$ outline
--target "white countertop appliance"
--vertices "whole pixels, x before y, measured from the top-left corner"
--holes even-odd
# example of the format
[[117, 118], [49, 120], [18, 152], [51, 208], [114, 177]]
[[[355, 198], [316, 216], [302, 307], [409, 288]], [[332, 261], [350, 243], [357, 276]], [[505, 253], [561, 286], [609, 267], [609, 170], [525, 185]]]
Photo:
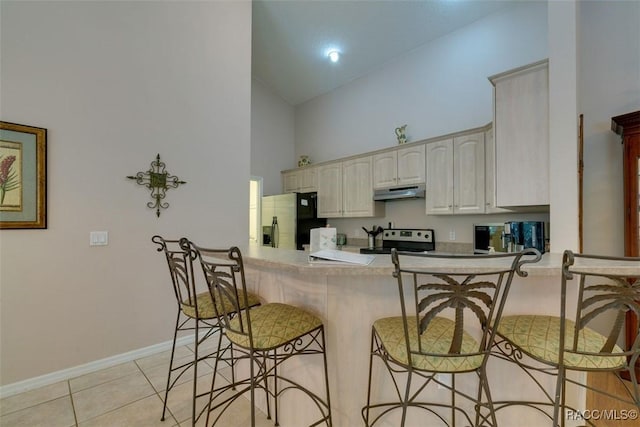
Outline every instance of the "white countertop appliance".
[[370, 254], [390, 254], [392, 248], [396, 248], [399, 251], [426, 252], [435, 250], [435, 234], [433, 229], [385, 229], [382, 233], [382, 247], [378, 247], [373, 249], [367, 248], [361, 248], [359, 253]]

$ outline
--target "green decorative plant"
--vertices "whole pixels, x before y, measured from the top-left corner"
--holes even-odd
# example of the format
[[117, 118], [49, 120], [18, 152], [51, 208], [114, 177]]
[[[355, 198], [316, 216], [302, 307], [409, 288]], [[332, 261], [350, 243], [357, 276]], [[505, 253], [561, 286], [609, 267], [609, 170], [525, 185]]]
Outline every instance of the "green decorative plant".
[[13, 167], [13, 165], [17, 157], [12, 155], [2, 157], [0, 154], [0, 205], [4, 204], [4, 200], [6, 192], [16, 189], [20, 187], [20, 183], [18, 179], [17, 173]]

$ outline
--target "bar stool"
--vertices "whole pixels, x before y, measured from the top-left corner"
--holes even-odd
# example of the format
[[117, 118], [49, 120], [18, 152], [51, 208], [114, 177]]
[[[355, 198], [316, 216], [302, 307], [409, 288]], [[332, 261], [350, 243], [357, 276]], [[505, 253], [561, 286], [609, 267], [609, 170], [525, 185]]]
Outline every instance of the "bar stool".
[[[167, 240], [156, 234], [151, 240], [158, 245], [157, 251], [164, 252], [168, 266], [178, 309], [174, 331], [170, 361], [161, 420], [165, 419], [169, 391], [175, 386], [180, 377], [193, 367], [193, 382], [192, 425], [199, 419], [196, 415], [196, 398], [209, 394], [209, 392], [197, 394], [197, 372], [198, 362], [207, 359], [215, 359], [216, 367], [219, 359], [232, 366], [233, 362], [232, 354], [228, 357], [223, 356], [232, 345], [222, 346], [222, 339], [221, 326], [216, 315], [216, 307], [223, 306], [229, 307], [229, 301], [221, 299], [214, 304], [210, 293], [206, 287], [198, 292], [197, 288], [193, 264], [196, 257], [195, 251], [181, 248], [178, 240]], [[174, 367], [174, 361], [176, 342], [179, 332], [194, 331], [194, 360]], [[214, 351], [200, 355], [200, 346], [218, 332], [218, 343]], [[242, 299], [239, 304], [243, 307], [254, 307], [260, 304], [259, 298], [255, 294], [247, 293], [246, 298]]]
[[[531, 249], [519, 253], [476, 256], [450, 256], [425, 253], [398, 252], [392, 248], [391, 258], [395, 268], [393, 275], [397, 279], [401, 312], [401, 316], [378, 319], [373, 324], [372, 331], [367, 403], [361, 411], [366, 426], [372, 426], [395, 410], [401, 410], [400, 426], [406, 425], [408, 408], [420, 408], [430, 416], [421, 417], [421, 425], [433, 426], [437, 423], [455, 427], [458, 414], [463, 418], [465, 425], [496, 425], [486, 370], [486, 364], [514, 274], [526, 276], [520, 267], [526, 263], [537, 262], [541, 257], [538, 251]], [[374, 360], [380, 360], [393, 382], [394, 399], [373, 404], [372, 377]], [[464, 374], [479, 381], [475, 396], [456, 387], [456, 378]], [[450, 404], [435, 399], [438, 394], [435, 387], [447, 389], [450, 393]], [[457, 402], [457, 397], [473, 405], [474, 415]], [[443, 374], [452, 375], [450, 384], [443, 378]]]
[[[279, 425], [278, 412], [278, 401], [282, 393], [291, 389], [299, 390], [309, 397], [320, 413], [318, 419], [311, 424], [332, 426], [325, 344], [324, 324], [318, 317], [298, 307], [279, 303], [270, 303], [251, 309], [242, 306], [240, 302], [248, 297], [242, 254], [236, 246], [226, 249], [210, 249], [197, 246], [186, 239], [181, 239], [182, 248], [190, 248], [197, 254], [214, 299], [226, 298], [232, 303], [230, 307], [216, 307], [216, 313], [225, 335], [232, 344], [237, 360], [249, 361], [249, 377], [233, 381], [221, 387], [215, 387], [215, 376], [212, 383], [209, 415], [217, 409], [222, 409], [212, 417], [214, 426], [231, 403], [248, 391], [251, 399], [251, 425], [255, 427], [255, 389], [264, 389], [267, 394], [267, 409], [269, 417], [269, 397], [274, 401], [275, 425]], [[283, 375], [279, 370], [283, 363], [292, 357], [322, 355], [324, 371], [324, 397], [301, 385], [299, 381]], [[272, 388], [268, 387], [268, 380], [272, 380]]]
[[[624, 327], [625, 314], [631, 312], [640, 315], [640, 258], [616, 257], [576, 254], [568, 250], [563, 253], [561, 288], [561, 298], [558, 316], [548, 316], [524, 314], [504, 317], [497, 330], [498, 338], [495, 345], [494, 356], [515, 364], [525, 372], [527, 378], [536, 384], [544, 398], [540, 401], [535, 400], [495, 402], [496, 410], [515, 405], [523, 405], [537, 410], [553, 420], [553, 426], [564, 425], [572, 410], [576, 419], [582, 418], [577, 410], [567, 405], [566, 396], [567, 385], [576, 385], [636, 407], [640, 411], [640, 398], [638, 361], [640, 357], [640, 334], [637, 330], [629, 350], [623, 350], [616, 343]], [[590, 386], [568, 376], [568, 372], [609, 372], [618, 379], [626, 392], [625, 396], [615, 395], [607, 391]], [[604, 335], [596, 331], [593, 324], [603, 318], [610, 319], [608, 335]], [[547, 378], [555, 379], [555, 389], [551, 394], [543, 384]], [[574, 286], [578, 299], [568, 297], [568, 288]], [[568, 307], [576, 302], [576, 310], [572, 314]], [[596, 426], [591, 419], [584, 419], [589, 426]]]

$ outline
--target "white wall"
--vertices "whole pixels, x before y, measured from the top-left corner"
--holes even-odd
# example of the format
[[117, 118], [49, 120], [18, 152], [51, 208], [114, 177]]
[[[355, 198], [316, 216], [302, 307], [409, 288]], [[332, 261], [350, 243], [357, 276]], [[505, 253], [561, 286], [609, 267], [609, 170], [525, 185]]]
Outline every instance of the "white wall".
[[[186, 234], [202, 244], [219, 245], [246, 242], [248, 225], [248, 189], [250, 149], [250, 100], [251, 2], [1, 2], [1, 120], [48, 128], [48, 230], [0, 230], [1, 247], [0, 356], [0, 383], [4, 385], [166, 341], [172, 337], [176, 307], [164, 260], [149, 239], [156, 233], [175, 238]], [[146, 170], [159, 152], [169, 171], [188, 183], [166, 194], [170, 207], [158, 217], [145, 205], [150, 199], [147, 190], [124, 177]], [[109, 246], [88, 247], [90, 230], [109, 230]]]
[[294, 108], [256, 79], [253, 78], [251, 96], [251, 175], [263, 177], [263, 195], [281, 194], [282, 186], [280, 171], [296, 167], [295, 152], [295, 121]]
[[640, 110], [640, 10], [640, 2], [626, 1], [611, 1], [607, 2], [579, 2], [579, 72], [580, 110], [584, 117], [584, 252], [617, 255], [624, 255], [622, 152], [621, 138], [611, 131], [611, 117]]
[[296, 107], [296, 155], [309, 154], [313, 162], [329, 160], [391, 146], [397, 143], [393, 129], [406, 123], [408, 140], [414, 141], [484, 125], [492, 120], [492, 88], [488, 76], [539, 60], [547, 57], [547, 11], [545, 2], [512, 7], [420, 47], [382, 69]]
[[577, 81], [577, 52], [578, 48], [577, 33], [577, 2], [573, 0], [567, 1], [550, 1], [548, 5], [549, 71], [549, 179], [550, 221], [553, 225], [553, 235], [551, 241], [551, 252], [562, 252], [566, 249], [579, 250], [578, 203], [578, 169], [577, 165], [578, 139], [577, 122], [578, 118]]

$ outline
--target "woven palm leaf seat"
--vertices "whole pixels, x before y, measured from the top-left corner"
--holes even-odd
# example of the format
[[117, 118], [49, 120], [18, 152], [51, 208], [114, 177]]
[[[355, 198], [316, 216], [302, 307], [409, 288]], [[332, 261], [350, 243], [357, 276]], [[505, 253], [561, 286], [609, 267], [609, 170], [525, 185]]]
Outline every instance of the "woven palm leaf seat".
[[[459, 418], [464, 426], [496, 426], [486, 368], [494, 337], [514, 275], [527, 276], [521, 269], [522, 264], [537, 262], [540, 258], [539, 252], [533, 249], [519, 253], [476, 256], [461, 256], [398, 252], [394, 249], [391, 256], [395, 269], [393, 275], [397, 279], [400, 305], [400, 316], [380, 318], [373, 323], [372, 331], [367, 403], [361, 411], [366, 427], [380, 422], [399, 426], [420, 424], [426, 426], [456, 426]], [[374, 361], [379, 361], [384, 367], [381, 380], [390, 379], [393, 391], [381, 397], [376, 396], [376, 389], [388, 388], [373, 381]], [[439, 389], [446, 389], [449, 401], [443, 400]], [[457, 377], [466, 379], [462, 387], [456, 387]], [[418, 414], [408, 414], [418, 409], [423, 411]]]
[[[563, 257], [563, 272], [561, 282], [561, 298], [556, 316], [523, 314], [503, 317], [497, 329], [498, 336], [493, 353], [496, 357], [513, 363], [522, 369], [527, 386], [539, 390], [539, 399], [494, 402], [496, 410], [523, 405], [533, 409], [552, 420], [553, 426], [564, 426], [568, 418], [578, 410], [567, 405], [566, 392], [568, 387], [584, 387], [630, 405], [640, 411], [640, 397], [638, 383], [638, 368], [634, 369], [640, 355], [640, 339], [637, 331], [627, 351], [617, 345], [624, 326], [625, 314], [630, 311], [640, 316], [640, 258], [625, 258], [575, 254], [566, 250]], [[609, 372], [619, 380], [626, 393], [619, 395], [584, 384], [585, 374], [581, 377], [567, 373], [573, 372]], [[598, 267], [604, 265], [616, 266], [619, 272], [615, 274], [601, 273]], [[582, 422], [592, 426], [598, 425], [596, 420], [586, 419]], [[604, 324], [608, 331], [604, 334], [598, 331], [597, 322], [601, 330]], [[552, 390], [548, 390], [549, 377], [556, 387]], [[575, 311], [568, 309], [575, 304]], [[585, 408], [603, 410], [609, 408]]]
[[[215, 426], [234, 401], [249, 392], [251, 404], [251, 425], [255, 427], [255, 390], [262, 389], [266, 395], [267, 418], [271, 418], [271, 403], [274, 408], [274, 424], [279, 425], [278, 410], [279, 400], [284, 392], [295, 389], [307, 396], [318, 413], [310, 415], [314, 419], [310, 425], [332, 425], [325, 344], [324, 324], [319, 317], [303, 309], [287, 304], [269, 303], [250, 309], [240, 303], [248, 298], [242, 255], [237, 247], [225, 249], [211, 249], [200, 247], [185, 239], [180, 244], [192, 249], [199, 260], [211, 292], [215, 300], [229, 299], [231, 306], [215, 306], [217, 317], [226, 337], [233, 345], [235, 360], [247, 362], [249, 372], [247, 378], [235, 378], [228, 384], [216, 387], [215, 376], [211, 387], [206, 426]], [[300, 381], [286, 376], [282, 367], [287, 360], [300, 356], [321, 358], [325, 382], [320, 394], [302, 385]]]
[[[195, 252], [181, 247], [179, 240], [169, 240], [157, 235], [152, 237], [152, 241], [158, 245], [157, 251], [164, 252], [170, 274], [177, 305], [177, 315], [175, 325], [161, 420], [165, 419], [169, 392], [188, 371], [193, 367], [192, 426], [199, 418], [196, 412], [196, 402], [199, 397], [207, 396], [209, 391], [198, 393], [196, 384], [198, 376], [198, 363], [206, 359], [219, 359], [229, 365], [233, 365], [233, 357], [230, 351], [231, 345], [228, 341], [224, 346], [222, 340], [221, 326], [218, 321], [216, 310], [232, 310], [233, 306], [229, 299], [220, 299], [214, 300], [203, 277], [195, 273], [199, 268], [194, 271]], [[194, 358], [186, 363], [176, 364], [175, 358], [176, 342], [180, 334], [186, 331], [192, 332], [194, 337]], [[260, 305], [260, 300], [256, 295], [249, 293], [240, 300], [240, 307], [254, 307]], [[218, 342], [214, 349], [201, 354], [201, 345], [217, 334]], [[196, 281], [196, 275], [202, 279]]]

